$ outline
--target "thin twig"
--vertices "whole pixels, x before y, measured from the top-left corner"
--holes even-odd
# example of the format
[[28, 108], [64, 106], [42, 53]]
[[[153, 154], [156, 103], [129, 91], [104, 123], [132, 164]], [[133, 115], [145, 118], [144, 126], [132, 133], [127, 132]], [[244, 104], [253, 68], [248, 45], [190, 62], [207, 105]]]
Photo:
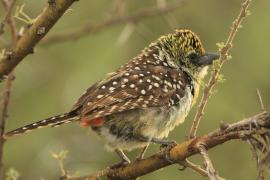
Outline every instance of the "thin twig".
[[[15, 78], [15, 77], [12, 72], [8, 75], [8, 77], [4, 88], [3, 97], [2, 110], [0, 120], [0, 133], [1, 137], [4, 134], [5, 130], [5, 126], [6, 120], [8, 116], [8, 108], [9, 106], [11, 93], [12, 83]], [[6, 13], [5, 17], [5, 21], [9, 26], [11, 34], [12, 44], [12, 46], [15, 46], [16, 42], [17, 42], [16, 27], [14, 20], [11, 14], [12, 10], [13, 7], [16, 2], [16, 0], [2, 0], [2, 2], [5, 8]], [[4, 178], [3, 161], [3, 153], [4, 143], [5, 143], [4, 139], [0, 137], [0, 179], [3, 178]], [[0, 28], [0, 32], [1, 34], [1, 30]]]
[[224, 178], [220, 178], [214, 168], [210, 158], [208, 154], [204, 145], [203, 144], [199, 144], [198, 147], [198, 149], [204, 160], [205, 165], [206, 167], [206, 171], [209, 178], [209, 179], [214, 180], [219, 180]]
[[167, 3], [165, 7], [154, 6], [152, 7], [148, 7], [144, 9], [138, 11], [132, 15], [120, 16], [113, 17], [105, 20], [96, 24], [88, 24], [81, 27], [77, 29], [49, 36], [45, 38], [44, 39], [41, 43], [45, 45], [47, 45], [53, 43], [61, 42], [66, 41], [72, 41], [77, 39], [88, 35], [97, 33], [108, 28], [116, 25], [130, 23], [130, 22], [135, 23], [145, 19], [146, 18], [159, 15], [165, 14], [174, 10], [181, 6], [182, 6], [185, 1], [183, 0], [177, 0], [177, 1], [169, 3]]
[[270, 163], [270, 151], [268, 151], [264, 157], [263, 160], [262, 158], [258, 165], [258, 180], [263, 180], [265, 175], [265, 172]]
[[207, 171], [202, 168], [202, 167], [198, 165], [193, 163], [187, 159], [179, 163], [180, 165], [184, 166], [184, 169], [180, 169], [181, 171], [185, 169], [187, 167], [191, 169], [195, 172], [196, 172], [202, 176], [204, 177], [208, 177]]
[[269, 142], [268, 138], [269, 134], [269, 132], [265, 134], [262, 134], [258, 137], [260, 137], [264, 140], [262, 141], [258, 141], [260, 140], [253, 136], [248, 137], [247, 141], [248, 141], [251, 146], [252, 153], [255, 158], [257, 167], [258, 175], [257, 179], [260, 180], [264, 180], [265, 178], [265, 173], [267, 169], [270, 164], [270, 157]]
[[59, 167], [59, 168], [61, 172], [60, 180], [69, 178], [69, 175], [67, 170], [65, 169], [64, 164], [64, 160], [66, 159], [68, 151], [61, 151], [61, 152], [57, 154], [58, 153], [54, 153], [52, 152], [51, 154], [53, 158], [57, 160]]
[[261, 109], [263, 111], [265, 111], [265, 107], [263, 102], [261, 94], [258, 88], [257, 87], [256, 91], [259, 103], [260, 103]]
[[242, 6], [240, 12], [238, 16], [234, 21], [231, 28], [228, 38], [224, 46], [220, 47], [220, 51], [219, 66], [214, 69], [212, 73], [212, 75], [209, 80], [203, 91], [203, 94], [196, 113], [190, 132], [189, 137], [193, 139], [196, 135], [197, 130], [207, 102], [212, 92], [213, 87], [215, 86], [218, 81], [220, 76], [219, 75], [222, 67], [225, 62], [229, 59], [229, 55], [228, 54], [232, 47], [232, 43], [236, 33], [240, 27], [243, 20], [248, 14], [248, 8], [251, 2], [251, 0], [245, 0], [242, 4]]
[[253, 158], [255, 159], [257, 168], [258, 168], [259, 164], [259, 156], [258, 155], [256, 146], [253, 141], [248, 138], [247, 141], [250, 146], [250, 147], [252, 154]]
[[5, 24], [11, 24], [11, 15], [13, 7], [15, 3], [14, 4], [14, 0], [2, 0], [2, 4], [3, 4], [5, 10], [5, 14], [3, 19], [1, 23], [0, 24], [0, 37], [4, 32]]
[[[10, 99], [11, 94], [12, 82], [13, 81], [15, 77], [14, 76], [11, 72], [7, 79], [5, 85], [3, 95], [3, 100], [1, 113], [0, 122], [0, 134], [2, 138], [2, 136], [4, 133], [5, 132], [5, 128], [6, 120], [8, 116], [8, 110]], [[1, 138], [0, 139], [0, 177], [3, 177], [3, 151], [5, 139]]]
[[[187, 140], [179, 144], [172, 148], [168, 154], [165, 154], [161, 152], [155, 154], [147, 158], [140, 160], [135, 161], [130, 164], [123, 167], [112, 169], [106, 168], [96, 173], [91, 174], [86, 176], [74, 177], [68, 179], [70, 180], [77, 180], [96, 179], [104, 177], [111, 179], [134, 179], [141, 176], [165, 167], [171, 165], [172, 165], [171, 161], [178, 163], [195, 154], [199, 154], [198, 145], [203, 144], [206, 149], [210, 149], [216, 146], [224, 143], [231, 140], [236, 139], [241, 139], [255, 134], [259, 135], [270, 131], [270, 112], [266, 111], [264, 112], [249, 118], [240, 121], [233, 124], [228, 125], [226, 129], [218, 129], [200, 137], [195, 138]], [[170, 163], [167, 159], [169, 154]], [[257, 124], [255, 128], [254, 122]]]

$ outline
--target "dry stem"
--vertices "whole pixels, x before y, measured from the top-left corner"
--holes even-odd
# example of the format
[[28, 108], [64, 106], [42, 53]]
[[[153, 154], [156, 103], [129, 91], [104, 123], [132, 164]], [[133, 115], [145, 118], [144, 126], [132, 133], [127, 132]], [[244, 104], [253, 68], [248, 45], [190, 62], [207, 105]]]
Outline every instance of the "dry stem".
[[166, 13], [170, 12], [183, 5], [184, 0], [177, 0], [177, 1], [170, 3], [166, 4], [166, 6], [162, 7], [157, 6], [149, 7], [148, 7], [137, 12], [132, 15], [122, 16], [117, 16], [112, 18], [106, 19], [103, 21], [99, 23], [95, 24], [88, 24], [83, 26], [78, 29], [73, 30], [65, 32], [64, 32], [46, 37], [42, 42], [42, 44], [46, 45], [59, 42], [75, 40], [82, 37], [99, 32], [113, 26], [126, 23], [131, 23], [129, 22], [135, 23], [146, 18], [158, 15], [166, 14]]
[[232, 43], [237, 31], [240, 27], [243, 20], [247, 15], [248, 10], [247, 10], [251, 2], [251, 0], [245, 0], [238, 16], [234, 21], [231, 28], [228, 38], [224, 46], [220, 48], [220, 50], [219, 67], [215, 68], [212, 73], [212, 75], [209, 80], [203, 91], [203, 94], [196, 113], [190, 132], [189, 137], [193, 139], [196, 135], [197, 130], [207, 102], [212, 92], [213, 87], [215, 86], [218, 81], [219, 77], [219, 74], [223, 65], [229, 58], [228, 59], [228, 54], [230, 50], [232, 47]]
[[256, 91], [259, 103], [260, 103], [261, 110], [264, 111], [265, 111], [264, 103], [263, 102], [261, 94], [259, 90], [260, 89], [256, 89]]
[[204, 162], [206, 166], [206, 171], [208, 176], [210, 180], [220, 180], [224, 178], [220, 178], [217, 174], [217, 172], [216, 172], [209, 156], [206, 150], [206, 149], [203, 144], [199, 144], [201, 145], [198, 145], [198, 149], [204, 160]]
[[[4, 134], [5, 128], [5, 123], [8, 116], [8, 107], [10, 100], [12, 84], [12, 82], [15, 78], [12, 72], [11, 72], [8, 77], [6, 82], [3, 94], [2, 115], [1, 113], [0, 122], [0, 134], [1, 136]], [[17, 42], [16, 27], [14, 20], [11, 15], [12, 9], [14, 5], [16, 2], [16, 0], [2, 0], [2, 2], [6, 12], [4, 20], [5, 21], [0, 24], [2, 25], [0, 28], [0, 34], [3, 33], [4, 33], [4, 25], [6, 23], [9, 25], [11, 34], [12, 43], [13, 47], [16, 43]], [[4, 178], [3, 161], [3, 153], [4, 143], [4, 139], [1, 138], [0, 141], [0, 178]]]
[[179, 163], [179, 165], [181, 165], [185, 167], [181, 169], [178, 170], [185, 170], [186, 167], [190, 168], [190, 169], [204, 177], [208, 177], [208, 175], [207, 171], [202, 168], [202, 167], [198, 165], [193, 163], [187, 159], [183, 160], [185, 161]]

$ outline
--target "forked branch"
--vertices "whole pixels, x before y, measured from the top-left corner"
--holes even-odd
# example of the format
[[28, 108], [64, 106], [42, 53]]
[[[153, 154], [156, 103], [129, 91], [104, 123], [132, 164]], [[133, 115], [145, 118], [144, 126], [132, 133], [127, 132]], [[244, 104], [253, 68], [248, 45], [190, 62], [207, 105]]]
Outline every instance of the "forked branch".
[[7, 51], [0, 61], [0, 79], [2, 79], [7, 75], [28, 55], [32, 53], [33, 53], [33, 49], [38, 42], [45, 36], [58, 20], [64, 13], [76, 0], [54, 0], [53, 3], [49, 3], [49, 4], [44, 10], [35, 20], [33, 24], [30, 24], [28, 28], [24, 33], [20, 39], [19, 39], [14, 47]]
[[[173, 161], [174, 163], [178, 163], [191, 156], [200, 153], [199, 145], [203, 144], [205, 149], [210, 149], [216, 146], [235, 139], [246, 139], [253, 135], [262, 135], [266, 134], [270, 132], [270, 112], [268, 111], [240, 121], [226, 126], [226, 128], [223, 127], [197, 138], [187, 140], [179, 144], [170, 150], [169, 155], [169, 159]], [[172, 163], [167, 161], [165, 154], [163, 152], [159, 152], [145, 159], [139, 160], [132, 163], [126, 166], [114, 169], [105, 168], [105, 169], [93, 174], [85, 176], [67, 178], [70, 180], [97, 179], [104, 176], [110, 179], [134, 179], [157, 170], [163, 168], [172, 164]]]

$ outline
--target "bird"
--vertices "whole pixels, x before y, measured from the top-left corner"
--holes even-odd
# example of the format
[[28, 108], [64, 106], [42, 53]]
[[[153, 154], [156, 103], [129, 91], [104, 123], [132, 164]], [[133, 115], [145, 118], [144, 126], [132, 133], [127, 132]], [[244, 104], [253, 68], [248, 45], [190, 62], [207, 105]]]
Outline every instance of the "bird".
[[126, 155], [124, 151], [130, 151], [137, 148], [144, 149], [140, 155], [141, 159], [150, 142], [166, 146], [175, 142], [167, 139], [170, 132], [178, 125], [183, 123], [193, 105], [195, 104], [199, 91], [203, 77], [207, 74], [207, 69], [215, 60], [219, 59], [219, 53], [206, 52], [199, 37], [189, 29], [176, 29], [174, 32], [160, 37], [145, 48], [136, 56], [112, 73], [110, 73], [103, 79], [90, 86], [67, 113], [62, 114], [38, 121], [3, 134], [3, 138], [5, 139], [37, 129], [50, 126], [55, 127], [72, 122], [78, 122], [81, 126], [90, 128], [102, 138], [109, 149], [116, 152], [121, 159], [121, 163], [130, 163], [129, 159]]

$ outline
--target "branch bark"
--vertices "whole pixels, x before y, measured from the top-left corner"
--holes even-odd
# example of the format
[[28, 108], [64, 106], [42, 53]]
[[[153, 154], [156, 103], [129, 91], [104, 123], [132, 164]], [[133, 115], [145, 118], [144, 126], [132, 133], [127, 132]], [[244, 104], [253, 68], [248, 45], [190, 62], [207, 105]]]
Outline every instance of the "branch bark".
[[64, 13], [76, 0], [54, 0], [54, 1], [49, 3], [49, 4], [44, 10], [35, 20], [33, 24], [29, 25], [30, 26], [25, 32], [22, 37], [18, 40], [14, 48], [11, 48], [0, 61], [0, 78], [2, 79], [12, 71], [26, 56], [32, 53], [33, 53], [33, 49], [38, 42], [45, 36], [54, 25]]
[[[261, 135], [270, 132], [270, 112], [266, 111], [240, 121], [226, 126], [227, 127], [222, 126], [218, 129], [202, 136], [192, 139], [187, 140], [179, 144], [170, 150], [169, 155], [169, 159], [173, 161], [174, 163], [178, 163], [195, 154], [200, 153], [198, 147], [203, 144], [206, 150], [213, 148], [216, 146], [232, 140], [239, 139], [244, 139], [248, 138], [252, 135]], [[134, 179], [162, 168], [173, 164], [167, 160], [165, 155], [163, 152], [159, 152], [147, 158], [136, 161], [126, 166], [115, 169], [111, 169], [107, 168], [96, 173], [86, 176], [67, 178], [70, 180], [76, 180], [97, 179], [105, 176], [110, 179]]]

